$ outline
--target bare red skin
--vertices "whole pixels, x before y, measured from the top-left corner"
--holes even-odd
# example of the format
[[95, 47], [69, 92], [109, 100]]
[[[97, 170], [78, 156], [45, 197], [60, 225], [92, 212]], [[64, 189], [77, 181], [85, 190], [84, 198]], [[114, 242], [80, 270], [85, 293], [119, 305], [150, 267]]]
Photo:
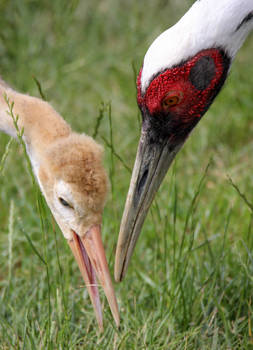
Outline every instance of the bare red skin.
[[[184, 63], [174, 68], [168, 69], [161, 73], [153, 79], [144, 94], [141, 93], [141, 79], [142, 69], [141, 69], [137, 79], [137, 100], [138, 104], [141, 109], [146, 108], [151, 116], [154, 116], [164, 114], [163, 102], [167, 95], [170, 91], [180, 93], [182, 97], [179, 103], [169, 108], [170, 115], [180, 118], [183, 123], [193, 122], [193, 119], [197, 118], [201, 118], [204, 113], [216, 95], [214, 97], [214, 91], [217, 90], [224, 72], [224, 58], [220, 50], [216, 49], [209, 49], [200, 52], [191, 59]], [[203, 90], [199, 90], [190, 82], [190, 74], [191, 70], [199, 59], [204, 56], [208, 56], [212, 58], [215, 65], [215, 73], [209, 85]]]

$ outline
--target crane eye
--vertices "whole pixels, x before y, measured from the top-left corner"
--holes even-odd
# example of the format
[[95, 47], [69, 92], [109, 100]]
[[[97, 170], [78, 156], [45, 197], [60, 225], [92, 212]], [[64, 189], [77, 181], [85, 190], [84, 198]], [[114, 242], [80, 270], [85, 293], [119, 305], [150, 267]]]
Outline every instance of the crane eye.
[[61, 197], [59, 197], [59, 200], [62, 205], [66, 207], [72, 208], [73, 210], [73, 208], [66, 200]]
[[182, 99], [182, 93], [180, 92], [170, 92], [170, 93], [166, 95], [162, 102], [162, 107], [165, 112], [166, 112], [170, 109], [169, 108], [174, 106], [180, 103]]

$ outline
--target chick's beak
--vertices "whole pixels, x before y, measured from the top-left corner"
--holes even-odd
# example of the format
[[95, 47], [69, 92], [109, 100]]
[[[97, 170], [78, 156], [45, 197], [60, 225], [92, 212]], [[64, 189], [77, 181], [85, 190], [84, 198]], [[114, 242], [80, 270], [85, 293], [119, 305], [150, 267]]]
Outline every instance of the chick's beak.
[[93, 305], [96, 317], [100, 330], [103, 331], [103, 324], [102, 311], [96, 277], [96, 275], [106, 295], [114, 319], [118, 328], [120, 320], [116, 297], [114, 291], [104, 250], [101, 237], [101, 229], [100, 225], [95, 225], [91, 227], [82, 235], [82, 233], [77, 234], [76, 232], [72, 231], [73, 235], [72, 239], [67, 241], [74, 255], [89, 293], [90, 298]]
[[143, 224], [153, 199], [172, 161], [183, 143], [172, 141], [170, 137], [158, 137], [152, 133], [152, 128], [143, 123], [141, 136], [138, 148], [135, 162], [123, 215], [117, 244], [115, 266], [114, 273], [116, 281], [121, 281], [124, 277]]

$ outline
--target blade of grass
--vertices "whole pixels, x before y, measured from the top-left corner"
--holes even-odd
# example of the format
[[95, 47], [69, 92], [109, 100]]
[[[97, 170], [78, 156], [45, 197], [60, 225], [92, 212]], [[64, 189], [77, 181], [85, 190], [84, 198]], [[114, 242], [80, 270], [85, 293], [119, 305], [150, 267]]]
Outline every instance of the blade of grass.
[[243, 200], [245, 203], [253, 213], [253, 204], [247, 199], [246, 195], [242, 193], [237, 185], [233, 182], [232, 178], [228, 175], [227, 176], [229, 181], [232, 186]]
[[33, 80], [34, 80], [38, 89], [39, 93], [41, 97], [44, 101], [47, 101], [47, 99], [42, 89], [42, 86], [38, 79], [34, 76], [33, 75]]
[[99, 108], [99, 113], [97, 118], [96, 121], [93, 134], [92, 137], [95, 138], [97, 137], [99, 130], [99, 128], [103, 119], [105, 115], [106, 107], [106, 105], [102, 102]]
[[[14, 114], [13, 110], [14, 108], [14, 102], [10, 100], [5, 93], [4, 98], [8, 107], [7, 113], [9, 114], [13, 121], [14, 126], [16, 131], [17, 138], [22, 148], [24, 153], [29, 174], [31, 178], [34, 191], [36, 195], [37, 210], [38, 210], [43, 241], [43, 250], [44, 258], [42, 258], [42, 255], [35, 249], [32, 249], [37, 252], [37, 255], [43, 263], [46, 269], [47, 282], [48, 294], [48, 313], [47, 332], [46, 341], [47, 349], [52, 349], [51, 336], [51, 299], [50, 278], [48, 261], [47, 242], [47, 236], [45, 224], [46, 213], [45, 206], [41, 193], [34, 176], [31, 163], [26, 149], [26, 145], [23, 138], [24, 132], [24, 128], [20, 129], [18, 124], [19, 116]], [[36, 247], [32, 244], [32, 241], [29, 237], [29, 242], [32, 246], [34, 248]], [[26, 233], [24, 234], [28, 237]]]
[[13, 140], [11, 137], [7, 144], [5, 148], [5, 150], [0, 162], [0, 175], [2, 174], [5, 164], [7, 157], [10, 151], [11, 143], [12, 145]]
[[12, 273], [12, 262], [13, 256], [12, 252], [13, 248], [13, 234], [14, 228], [13, 230], [14, 222], [14, 203], [11, 199], [10, 208], [8, 231], [8, 243], [9, 241], [8, 250], [8, 276], [9, 284], [11, 283]]
[[111, 103], [108, 103], [107, 109], [108, 108], [109, 126], [109, 132], [110, 130], [109, 136], [110, 136], [109, 140], [111, 147], [111, 152], [110, 157], [111, 155], [110, 170], [110, 177], [112, 189], [112, 195], [114, 195], [114, 176], [115, 172], [114, 159], [114, 151], [113, 153], [114, 148], [113, 131], [112, 120], [112, 116]]
[[125, 162], [122, 158], [115, 150], [113, 146], [114, 145], [111, 145], [109, 141], [103, 136], [101, 136], [102, 139], [105, 143], [108, 148], [110, 148], [113, 154], [121, 163], [126, 170], [131, 174], [132, 170], [131, 169]]

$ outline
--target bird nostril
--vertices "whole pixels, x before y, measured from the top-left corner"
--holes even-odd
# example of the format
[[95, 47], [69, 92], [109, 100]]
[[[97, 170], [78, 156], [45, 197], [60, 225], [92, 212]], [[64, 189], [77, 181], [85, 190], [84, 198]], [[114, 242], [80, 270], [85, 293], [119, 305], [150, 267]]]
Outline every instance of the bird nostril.
[[140, 199], [141, 193], [142, 195], [142, 190], [146, 182], [148, 175], [148, 169], [145, 169], [143, 174], [139, 182], [138, 181], [137, 191], [135, 191], [134, 198], [134, 204], [135, 206], [138, 205]]
[[142, 190], [146, 182], [148, 175], [148, 169], [146, 169], [143, 174], [139, 182], [138, 187], [138, 195], [141, 195]]

